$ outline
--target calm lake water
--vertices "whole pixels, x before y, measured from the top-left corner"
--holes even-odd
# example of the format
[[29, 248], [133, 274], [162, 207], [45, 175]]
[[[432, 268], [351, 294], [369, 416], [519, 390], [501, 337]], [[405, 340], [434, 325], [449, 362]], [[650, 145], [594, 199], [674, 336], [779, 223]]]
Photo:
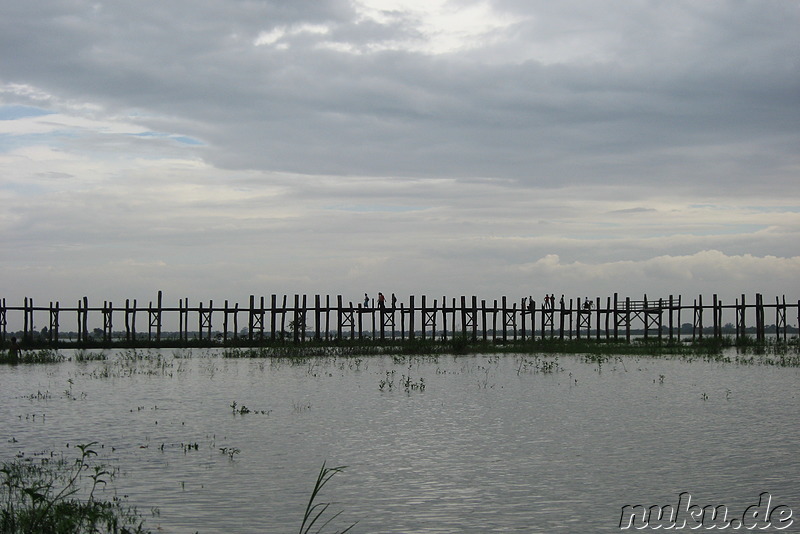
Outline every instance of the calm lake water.
[[[76, 444], [98, 441], [101, 460], [121, 468], [113, 486], [140, 510], [151, 530], [180, 533], [296, 533], [321, 464], [349, 466], [326, 485], [321, 501], [333, 503], [328, 511], [343, 511], [333, 526], [342, 528], [358, 520], [354, 533], [618, 532], [623, 505], [678, 505], [678, 494], [689, 491], [694, 505], [726, 505], [733, 518], [758, 501], [762, 491], [794, 511], [794, 524], [782, 532], [800, 532], [800, 426], [799, 369], [663, 358], [615, 357], [600, 365], [572, 356], [323, 357], [304, 360], [222, 359], [220, 351], [161, 351], [108, 352], [109, 360], [41, 365], [0, 366], [1, 459], [52, 449], [76, 457]], [[238, 414], [241, 404], [253, 412]]]

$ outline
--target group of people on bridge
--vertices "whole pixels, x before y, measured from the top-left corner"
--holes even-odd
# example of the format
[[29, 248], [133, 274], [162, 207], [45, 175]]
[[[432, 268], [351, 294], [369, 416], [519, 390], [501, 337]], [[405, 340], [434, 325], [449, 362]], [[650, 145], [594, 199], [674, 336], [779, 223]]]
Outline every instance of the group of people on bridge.
[[[545, 294], [543, 302], [543, 310], [551, 310], [555, 309], [555, 298], [554, 294]], [[592, 302], [588, 297], [583, 301], [582, 308], [584, 310], [590, 310], [594, 307]], [[528, 296], [528, 309], [532, 310], [536, 307], [532, 296]], [[560, 305], [563, 310], [565, 304], [565, 298], [562, 293], [560, 300]]]
[[[382, 292], [378, 292], [377, 300], [379, 309], [383, 310], [387, 309], [386, 302], [386, 298]], [[365, 292], [364, 297], [363, 308], [374, 308], [374, 300], [371, 307], [370, 299], [369, 295]], [[391, 299], [391, 306], [390, 308], [392, 311], [396, 309], [397, 305], [397, 300], [396, 295], [392, 292]]]

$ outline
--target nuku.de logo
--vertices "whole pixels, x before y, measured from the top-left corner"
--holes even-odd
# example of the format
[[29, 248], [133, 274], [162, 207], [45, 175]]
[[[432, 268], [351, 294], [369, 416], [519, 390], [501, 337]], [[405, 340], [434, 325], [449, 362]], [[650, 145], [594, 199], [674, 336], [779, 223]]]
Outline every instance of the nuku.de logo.
[[707, 505], [702, 507], [691, 503], [692, 496], [687, 492], [681, 492], [678, 497], [677, 505], [667, 504], [663, 506], [655, 505], [647, 507], [640, 505], [626, 505], [622, 507], [619, 525], [620, 530], [632, 529], [692, 529], [712, 529], [753, 530], [762, 531], [767, 529], [784, 530], [793, 524], [792, 509], [785, 505], [772, 505], [772, 495], [767, 492], [761, 492], [758, 503], [746, 508], [740, 517], [734, 517], [729, 511], [726, 505]]

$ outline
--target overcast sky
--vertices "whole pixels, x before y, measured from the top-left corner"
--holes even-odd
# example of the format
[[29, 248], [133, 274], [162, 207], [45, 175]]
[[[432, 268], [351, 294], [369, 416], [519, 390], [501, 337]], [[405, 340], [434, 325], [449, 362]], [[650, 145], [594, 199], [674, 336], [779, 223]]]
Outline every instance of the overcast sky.
[[154, 299], [159, 288], [170, 306], [180, 299], [246, 302], [249, 294], [340, 294], [353, 302], [377, 292], [437, 296], [472, 295], [488, 299], [534, 295], [663, 297], [681, 294], [686, 299], [716, 294], [729, 301], [743, 293], [800, 297], [800, 1], [513, 0], [137, 0], [49, 0], [0, 2], [0, 297], [17, 306], [25, 296], [70, 305], [85, 294], [92, 302]]

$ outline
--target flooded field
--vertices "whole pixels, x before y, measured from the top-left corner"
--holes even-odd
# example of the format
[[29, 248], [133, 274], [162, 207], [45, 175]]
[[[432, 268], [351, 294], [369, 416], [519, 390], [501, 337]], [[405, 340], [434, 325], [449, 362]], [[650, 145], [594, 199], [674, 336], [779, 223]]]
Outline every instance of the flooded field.
[[[657, 357], [611, 356], [588, 360], [580, 356], [529, 355], [322, 357], [299, 359], [230, 359], [215, 349], [95, 352], [58, 364], [0, 365], [0, 458], [7, 461], [53, 451], [73, 458], [78, 444], [96, 442], [100, 460], [120, 469], [112, 484], [101, 491], [107, 499], [115, 491], [137, 507], [151, 530], [180, 533], [296, 533], [321, 465], [348, 466], [328, 483], [321, 497], [339, 517], [322, 532], [354, 526], [353, 533], [617, 532], [624, 505], [677, 505], [683, 491], [699, 506], [725, 505], [731, 517], [739, 517], [767, 491], [773, 501], [800, 514], [800, 428], [798, 424], [800, 368], [703, 360], [699, 357]], [[797, 532], [799, 521], [782, 531]]]

